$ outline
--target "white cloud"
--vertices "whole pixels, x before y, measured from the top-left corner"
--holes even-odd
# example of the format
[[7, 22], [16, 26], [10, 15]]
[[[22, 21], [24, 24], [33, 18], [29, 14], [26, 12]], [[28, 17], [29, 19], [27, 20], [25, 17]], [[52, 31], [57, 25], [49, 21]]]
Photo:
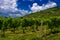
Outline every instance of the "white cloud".
[[[13, 14], [13, 13], [9, 14], [9, 16], [12, 16], [12, 17], [20, 17], [25, 15], [29, 13], [28, 11], [25, 10], [18, 10], [14, 12], [16, 14]], [[20, 14], [17, 14], [17, 13], [20, 13]], [[16, 13], [17, 12], [17, 13]]]
[[33, 12], [37, 12], [43, 10], [54, 7], [56, 7], [58, 5], [54, 2], [50, 2], [50, 1], [46, 4], [42, 4], [44, 5], [40, 6], [36, 3], [33, 3], [32, 7], [31, 8], [32, 13]]
[[22, 15], [18, 14], [9, 14], [9, 16], [14, 17], [20, 17]]
[[17, 9], [16, 6], [17, 8], [16, 0], [0, 0], [0, 8], [6, 10], [13, 10], [13, 11]]
[[[20, 10], [17, 8], [18, 5], [17, 4], [16, 2], [17, 0], [0, 0], [0, 12], [2, 12], [5, 15], [6, 14], [8, 16], [9, 14], [10, 16], [14, 16], [14, 17], [17, 16], [18, 17], [18, 16], [22, 16], [29, 12], [25, 10]], [[19, 15], [16, 13], [15, 12], [18, 12], [20, 14]], [[14, 12], [13, 15], [12, 12]], [[18, 15], [18, 16], [17, 16]]]

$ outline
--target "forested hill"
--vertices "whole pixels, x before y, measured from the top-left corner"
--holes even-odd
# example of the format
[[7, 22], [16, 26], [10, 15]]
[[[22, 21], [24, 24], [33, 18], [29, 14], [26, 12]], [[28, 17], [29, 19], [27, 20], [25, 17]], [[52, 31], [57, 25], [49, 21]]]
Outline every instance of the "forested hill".
[[54, 16], [60, 16], [60, 7], [55, 7], [53, 8], [49, 8], [49, 9], [38, 12], [32, 13], [23, 17], [24, 18], [33, 18], [31, 17], [36, 18], [40, 18], [38, 17], [42, 18], [46, 18]]

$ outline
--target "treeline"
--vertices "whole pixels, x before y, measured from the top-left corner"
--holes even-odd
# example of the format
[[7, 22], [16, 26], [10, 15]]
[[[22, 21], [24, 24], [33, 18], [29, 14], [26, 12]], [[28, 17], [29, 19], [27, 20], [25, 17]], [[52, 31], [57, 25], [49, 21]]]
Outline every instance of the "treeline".
[[1, 17], [0, 18], [0, 30], [3, 32], [3, 36], [4, 35], [7, 29], [14, 29], [12, 30], [15, 34], [15, 32], [20, 26], [22, 29], [24, 34], [27, 27], [29, 27], [31, 28], [32, 32], [36, 31], [33, 29], [37, 29], [35, 30], [39, 31], [38, 26], [39, 28], [42, 22], [44, 24], [41, 26], [46, 25], [47, 25], [49, 29], [58, 28], [60, 27], [60, 17], [51, 17], [46, 19], [42, 18], [43, 19], [39, 18], [15, 18], [7, 17], [9, 18]]

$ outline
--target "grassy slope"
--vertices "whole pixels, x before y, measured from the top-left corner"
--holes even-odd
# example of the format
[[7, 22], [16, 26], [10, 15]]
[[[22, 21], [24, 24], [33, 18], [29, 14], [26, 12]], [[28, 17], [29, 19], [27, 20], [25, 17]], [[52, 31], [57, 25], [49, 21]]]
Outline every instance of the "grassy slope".
[[60, 16], [60, 7], [54, 7], [56, 8], [52, 8], [39, 12], [33, 13], [29, 15], [24, 16], [23, 18], [33, 18], [31, 17], [35, 18], [39, 18], [37, 17], [43, 18], [47, 18], [53, 16]]

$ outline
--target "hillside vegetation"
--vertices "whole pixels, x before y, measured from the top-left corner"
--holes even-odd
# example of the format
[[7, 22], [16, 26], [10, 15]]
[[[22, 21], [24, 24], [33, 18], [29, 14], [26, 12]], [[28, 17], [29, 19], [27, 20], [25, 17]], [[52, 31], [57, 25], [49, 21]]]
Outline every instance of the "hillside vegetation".
[[33, 18], [31, 17], [35, 18], [39, 18], [37, 17], [42, 18], [46, 18], [56, 16], [60, 16], [60, 7], [53, 7], [55, 8], [50, 8], [46, 10], [41, 11], [39, 12], [33, 13], [29, 15], [24, 16], [24, 18]]
[[60, 7], [54, 7], [56, 8], [52, 8], [45, 10], [44, 10], [40, 12], [32, 13], [23, 17], [15, 18], [7, 17], [9, 18], [4, 17], [0, 17], [0, 40], [60, 40]]

